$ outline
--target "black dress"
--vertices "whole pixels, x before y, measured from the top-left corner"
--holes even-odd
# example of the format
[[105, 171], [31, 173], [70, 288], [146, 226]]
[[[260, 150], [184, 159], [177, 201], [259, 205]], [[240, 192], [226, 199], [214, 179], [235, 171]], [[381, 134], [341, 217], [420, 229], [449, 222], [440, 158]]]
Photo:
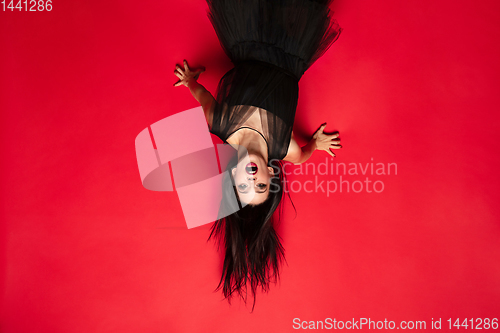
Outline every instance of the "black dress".
[[223, 76], [219, 82], [212, 124], [210, 131], [224, 141], [236, 131], [245, 126], [247, 121], [255, 112], [259, 112], [262, 135], [267, 140], [269, 161], [273, 159], [282, 159], [286, 156], [291, 137], [298, 97], [298, 82], [303, 74], [332, 44], [339, 36], [341, 29], [331, 15], [329, 8], [330, 0], [207, 0], [209, 8], [208, 16], [214, 28], [222, 47], [235, 66]]

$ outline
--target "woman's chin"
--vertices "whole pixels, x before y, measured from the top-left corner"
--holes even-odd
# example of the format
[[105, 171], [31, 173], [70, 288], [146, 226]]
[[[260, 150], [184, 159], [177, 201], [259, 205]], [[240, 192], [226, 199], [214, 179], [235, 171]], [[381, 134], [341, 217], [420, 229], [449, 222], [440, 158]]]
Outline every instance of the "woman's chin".
[[259, 168], [264, 166], [267, 164], [265, 160], [262, 156], [263, 155], [255, 154], [248, 154], [250, 162], [256, 163]]

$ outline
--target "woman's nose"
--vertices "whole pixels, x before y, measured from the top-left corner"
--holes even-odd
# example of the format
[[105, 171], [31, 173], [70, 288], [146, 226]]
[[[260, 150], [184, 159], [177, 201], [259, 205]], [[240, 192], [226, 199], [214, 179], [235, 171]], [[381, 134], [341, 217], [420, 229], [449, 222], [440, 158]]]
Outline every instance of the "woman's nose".
[[256, 179], [256, 177], [254, 176], [247, 176], [247, 179], [250, 181], [255, 181]]

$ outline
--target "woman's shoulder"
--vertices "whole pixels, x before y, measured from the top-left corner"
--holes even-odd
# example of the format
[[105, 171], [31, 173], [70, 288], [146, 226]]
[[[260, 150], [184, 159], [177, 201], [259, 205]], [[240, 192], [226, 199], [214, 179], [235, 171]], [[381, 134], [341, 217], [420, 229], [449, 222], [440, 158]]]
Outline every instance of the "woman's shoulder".
[[284, 161], [288, 161], [294, 163], [299, 163], [302, 152], [301, 148], [296, 141], [294, 137], [293, 130], [291, 136], [291, 137], [286, 155], [283, 159]]

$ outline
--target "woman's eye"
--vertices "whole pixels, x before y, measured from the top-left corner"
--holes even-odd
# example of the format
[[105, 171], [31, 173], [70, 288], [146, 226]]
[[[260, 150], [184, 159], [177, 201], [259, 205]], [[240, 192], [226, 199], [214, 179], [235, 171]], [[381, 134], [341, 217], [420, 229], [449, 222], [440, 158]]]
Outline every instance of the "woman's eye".
[[238, 188], [242, 190], [245, 190], [248, 186], [245, 184], [241, 184], [237, 186], [239, 187]]
[[266, 184], [261, 183], [256, 186], [261, 189], [266, 187]]

